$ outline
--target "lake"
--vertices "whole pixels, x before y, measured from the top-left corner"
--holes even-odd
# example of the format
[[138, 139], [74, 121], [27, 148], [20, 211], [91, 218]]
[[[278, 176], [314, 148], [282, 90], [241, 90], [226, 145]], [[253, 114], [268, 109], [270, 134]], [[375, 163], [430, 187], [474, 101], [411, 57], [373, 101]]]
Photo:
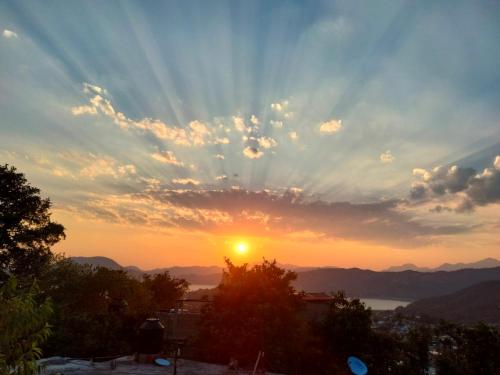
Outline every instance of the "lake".
[[407, 301], [406, 301], [387, 299], [364, 298], [360, 298], [360, 301], [365, 303], [366, 306], [371, 308], [373, 310], [393, 310], [400, 306], [405, 307], [411, 302]]
[[[405, 307], [411, 302], [407, 301], [388, 299], [366, 298], [360, 298], [361, 301], [365, 303], [365, 305], [373, 310], [393, 310], [400, 306]], [[189, 291], [193, 291], [201, 289], [211, 289], [217, 286], [216, 285], [202, 284], [189, 284]]]

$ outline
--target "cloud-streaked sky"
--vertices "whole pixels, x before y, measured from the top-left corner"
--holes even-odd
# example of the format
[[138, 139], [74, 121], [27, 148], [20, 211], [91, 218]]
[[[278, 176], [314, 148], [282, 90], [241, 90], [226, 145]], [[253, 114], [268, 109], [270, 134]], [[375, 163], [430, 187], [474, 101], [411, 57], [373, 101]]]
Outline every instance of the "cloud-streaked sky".
[[244, 260], [253, 261], [263, 256], [287, 263], [381, 268], [407, 261], [429, 266], [446, 261], [469, 261], [488, 256], [500, 258], [500, 7], [498, 1], [186, 1], [172, 2], [114, 1], [0, 1], [0, 162], [15, 165], [54, 202], [54, 217], [66, 226], [68, 238], [56, 248], [68, 255], [108, 255], [122, 263], [150, 267], [177, 264], [220, 264], [225, 255], [231, 256], [234, 242], [247, 241], [251, 250]]

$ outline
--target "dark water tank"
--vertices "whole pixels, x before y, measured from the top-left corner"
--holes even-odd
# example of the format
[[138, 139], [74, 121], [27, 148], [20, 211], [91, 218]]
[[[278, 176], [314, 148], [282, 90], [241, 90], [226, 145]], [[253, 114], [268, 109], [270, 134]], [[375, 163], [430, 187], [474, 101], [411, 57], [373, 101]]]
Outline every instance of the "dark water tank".
[[158, 318], [149, 318], [139, 327], [138, 352], [142, 354], [156, 354], [161, 353], [163, 347], [164, 327]]

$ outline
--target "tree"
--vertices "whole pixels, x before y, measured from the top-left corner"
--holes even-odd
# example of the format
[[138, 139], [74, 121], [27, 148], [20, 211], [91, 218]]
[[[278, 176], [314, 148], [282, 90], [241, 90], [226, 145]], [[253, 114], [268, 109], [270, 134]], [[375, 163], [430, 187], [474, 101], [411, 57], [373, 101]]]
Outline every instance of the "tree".
[[6, 165], [0, 166], [0, 278], [5, 280], [9, 274], [17, 275], [22, 277], [29, 276], [39, 276], [42, 270], [50, 261], [52, 257], [50, 247], [65, 237], [64, 228], [61, 224], [52, 221], [50, 211], [51, 203], [49, 199], [41, 199], [40, 190], [30, 185], [22, 173], [17, 173], [15, 167]]
[[155, 306], [157, 310], [175, 307], [175, 303], [186, 293], [189, 283], [185, 280], [171, 277], [168, 271], [152, 276], [147, 274], [143, 278], [143, 285], [152, 293], [152, 302]]
[[331, 359], [326, 361], [331, 362], [334, 367], [334, 372], [341, 374], [347, 370], [346, 365], [347, 358], [353, 355], [365, 358], [366, 354], [370, 352], [370, 342], [372, 337], [371, 324], [371, 310], [364, 305], [359, 299], [355, 299], [351, 300], [347, 299], [344, 292], [340, 291], [334, 294], [325, 318], [319, 324], [316, 328], [317, 334], [322, 337], [325, 347]]
[[33, 284], [28, 291], [18, 288], [16, 279], [12, 276], [0, 289], [0, 374], [29, 375], [38, 373], [37, 359], [42, 355], [40, 347], [50, 334], [50, 328], [47, 321], [52, 313], [51, 302], [47, 299], [38, 304], [37, 299], [39, 291], [37, 285]]
[[264, 351], [267, 365], [270, 370], [291, 372], [297, 366], [296, 362], [302, 347], [304, 325], [300, 315], [300, 297], [290, 284], [296, 277], [295, 273], [279, 268], [275, 261], [271, 262], [264, 260], [263, 263], [250, 268], [246, 265], [236, 267], [230, 260], [226, 259], [227, 270], [224, 271], [223, 278], [213, 299], [203, 313], [199, 342], [206, 360], [227, 363], [232, 356], [244, 365], [254, 362], [259, 351]]

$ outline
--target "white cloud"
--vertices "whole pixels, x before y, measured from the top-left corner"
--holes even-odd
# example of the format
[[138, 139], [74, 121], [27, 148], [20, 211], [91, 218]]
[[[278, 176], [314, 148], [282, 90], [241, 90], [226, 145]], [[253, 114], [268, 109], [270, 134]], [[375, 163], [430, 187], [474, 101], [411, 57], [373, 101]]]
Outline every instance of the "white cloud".
[[283, 121], [271, 120], [270, 119], [270, 124], [276, 128], [283, 128]]
[[263, 156], [263, 152], [254, 147], [253, 147], [248, 146], [244, 148], [243, 153], [245, 156], [251, 159], [257, 159]]
[[493, 165], [495, 169], [500, 171], [500, 155], [499, 155], [497, 156], [496, 156], [494, 160]]
[[267, 149], [273, 147], [274, 147], [278, 144], [277, 143], [273, 138], [263, 136], [258, 139], [258, 141], [259, 145], [264, 148]]
[[246, 126], [242, 117], [237, 116], [233, 116], [232, 118], [235, 129], [239, 131], [239, 132], [243, 132], [246, 130]]
[[97, 114], [97, 110], [96, 107], [92, 106], [84, 105], [83, 106], [79, 106], [73, 107], [71, 109], [72, 114], [75, 116], [84, 115], [84, 114], [93, 115]]
[[228, 144], [230, 143], [229, 138], [225, 137], [217, 137], [216, 139], [215, 137], [214, 143], [217, 144]]
[[209, 136], [210, 135], [210, 131], [209, 130], [205, 124], [201, 122], [196, 120], [189, 123], [189, 128], [191, 129], [191, 133], [192, 141], [195, 145], [201, 145], [205, 144], [205, 137]]
[[225, 159], [224, 155], [220, 154], [216, 154], [215, 156], [214, 154], [214, 158], [218, 159], [223, 160]]
[[190, 178], [175, 178], [177, 179], [172, 179], [172, 183], [182, 185], [199, 185], [200, 183], [200, 181]]
[[219, 175], [221, 176], [217, 176], [216, 175], [215, 180], [220, 181], [226, 181], [228, 179], [227, 175]]
[[16, 32], [6, 29], [4, 29], [2, 34], [3, 36], [4, 37], [8, 39], [13, 38], [17, 38], [18, 36]]
[[106, 98], [107, 92], [105, 89], [88, 83], [83, 83], [83, 91], [87, 94], [92, 95], [88, 105], [71, 107], [71, 111], [75, 116], [87, 114], [93, 115], [99, 113], [101, 113], [109, 118], [122, 129], [142, 131], [151, 133], [158, 138], [172, 141], [176, 144], [184, 146], [198, 146], [206, 144], [212, 136], [211, 132], [206, 124], [196, 120], [189, 123], [187, 129], [169, 125], [158, 119], [145, 118], [138, 120], [134, 120], [127, 117], [123, 113], [116, 110], [110, 100]]
[[298, 132], [292, 131], [288, 133], [289, 137], [293, 140], [296, 141], [294, 140], [298, 140], [299, 137], [297, 133]]
[[284, 112], [287, 108], [289, 103], [287, 100], [282, 100], [284, 101], [273, 103], [272, 102], [270, 106], [273, 111], [280, 113]]
[[395, 158], [392, 154], [390, 150], [387, 150], [387, 151], [381, 154], [379, 158], [382, 163], [391, 163], [393, 162]]
[[128, 175], [136, 174], [136, 170], [135, 166], [131, 164], [123, 165], [119, 165], [113, 158], [106, 156], [102, 157], [98, 157], [91, 155], [91, 161], [89, 165], [80, 170], [80, 175], [87, 178], [93, 179], [100, 176], [110, 176], [114, 178], [122, 177]]
[[151, 156], [156, 160], [161, 162], [178, 166], [182, 166], [183, 164], [182, 162], [178, 160], [172, 151], [161, 151], [151, 154]]
[[330, 134], [335, 133], [341, 130], [342, 126], [342, 121], [337, 119], [331, 119], [331, 120], [321, 123], [319, 130], [321, 133]]
[[250, 120], [252, 124], [257, 126], [258, 124], [259, 126], [260, 122], [258, 118], [254, 115], [252, 115]]

